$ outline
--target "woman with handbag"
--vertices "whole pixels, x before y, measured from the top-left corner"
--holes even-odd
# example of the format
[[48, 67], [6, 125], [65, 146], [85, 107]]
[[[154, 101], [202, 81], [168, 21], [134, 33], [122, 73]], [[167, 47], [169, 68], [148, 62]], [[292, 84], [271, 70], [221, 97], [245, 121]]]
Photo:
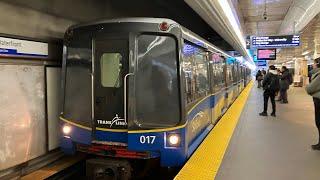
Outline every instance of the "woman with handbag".
[[316, 126], [318, 130], [318, 136], [319, 140], [317, 144], [313, 145], [312, 144], [312, 149], [315, 150], [320, 150], [320, 57], [316, 59], [313, 66], [313, 70], [311, 71], [312, 77], [311, 75], [311, 80], [310, 84], [307, 85], [306, 88], [307, 93], [313, 97], [315, 112], [315, 120]]

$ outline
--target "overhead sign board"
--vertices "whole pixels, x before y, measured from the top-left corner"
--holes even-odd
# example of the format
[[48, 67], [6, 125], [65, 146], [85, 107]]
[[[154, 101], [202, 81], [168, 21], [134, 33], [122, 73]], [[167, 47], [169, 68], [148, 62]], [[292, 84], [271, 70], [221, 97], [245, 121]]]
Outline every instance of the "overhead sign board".
[[14, 39], [15, 38], [0, 37], [0, 56], [13, 57], [17, 57], [46, 58], [48, 57], [48, 43], [39, 42], [26, 40]]
[[287, 35], [285, 36], [252, 36], [252, 41], [251, 45], [254, 47], [259, 48], [275, 48], [292, 47], [299, 46], [300, 44], [300, 35]]

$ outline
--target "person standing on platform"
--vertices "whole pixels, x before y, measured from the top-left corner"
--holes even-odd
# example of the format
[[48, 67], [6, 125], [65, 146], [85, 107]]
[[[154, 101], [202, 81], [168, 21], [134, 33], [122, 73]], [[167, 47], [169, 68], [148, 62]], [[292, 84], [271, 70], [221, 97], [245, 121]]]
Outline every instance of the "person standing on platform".
[[289, 88], [291, 81], [292, 77], [289, 71], [286, 66], [282, 66], [280, 76], [280, 98], [277, 100], [282, 102], [280, 103], [287, 104], [288, 102], [288, 97], [287, 92]]
[[272, 105], [272, 111], [271, 116], [276, 116], [276, 110], [275, 97], [277, 94], [279, 90], [279, 78], [277, 74], [277, 71], [274, 65], [270, 65], [268, 73], [265, 76], [263, 80], [262, 84], [264, 91], [264, 95], [263, 93], [264, 99], [264, 110], [258, 115], [263, 116], [268, 116], [267, 112], [268, 106], [268, 102], [269, 98], [270, 98]]
[[261, 84], [262, 79], [263, 81], [263, 76], [261, 71], [259, 69], [256, 75], [256, 79], [258, 83], [258, 88], [261, 88], [262, 85]]
[[313, 150], [320, 150], [320, 57], [316, 59], [315, 60], [313, 69], [311, 72], [311, 80], [310, 84], [307, 85], [306, 88], [307, 93], [313, 97], [315, 113], [315, 123], [318, 130], [318, 137], [319, 139], [317, 144], [311, 146]]

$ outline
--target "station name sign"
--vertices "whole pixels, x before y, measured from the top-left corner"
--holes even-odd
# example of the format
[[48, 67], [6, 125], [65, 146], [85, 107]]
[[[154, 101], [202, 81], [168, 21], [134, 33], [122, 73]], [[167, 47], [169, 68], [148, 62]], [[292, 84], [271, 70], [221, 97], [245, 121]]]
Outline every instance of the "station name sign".
[[254, 47], [259, 48], [275, 48], [292, 47], [299, 46], [300, 44], [300, 35], [288, 35], [284, 36], [252, 36], [251, 41], [252, 41], [251, 45]]
[[37, 58], [47, 58], [48, 56], [48, 43], [39, 42], [26, 40], [16, 39], [14, 38], [0, 37], [0, 56], [9, 57], [16, 57]]

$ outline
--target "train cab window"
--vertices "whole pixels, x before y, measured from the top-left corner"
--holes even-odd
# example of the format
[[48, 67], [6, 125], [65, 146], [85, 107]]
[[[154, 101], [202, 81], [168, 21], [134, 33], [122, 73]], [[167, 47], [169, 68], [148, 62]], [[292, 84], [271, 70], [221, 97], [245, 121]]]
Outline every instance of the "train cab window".
[[135, 86], [135, 123], [140, 128], [147, 129], [171, 127], [180, 123], [180, 100], [178, 78], [178, 57], [177, 42], [174, 37], [168, 36], [145, 35], [145, 34], [138, 37], [137, 62], [135, 69], [135, 74], [134, 78]]
[[103, 53], [100, 60], [101, 70], [101, 83], [103, 87], [114, 87], [119, 88], [121, 85], [121, 79], [122, 79], [120, 74], [122, 65], [121, 61], [122, 59], [122, 57], [120, 53]]
[[[92, 66], [91, 62], [92, 58], [91, 42], [89, 39], [77, 37], [70, 43], [67, 50], [67, 54], [65, 64], [65, 72], [63, 75], [64, 86], [63, 91], [64, 89], [63, 110], [63, 117], [71, 121], [84, 126], [89, 127], [92, 125], [90, 120], [92, 115], [91, 108], [91, 93], [92, 95], [91, 86], [91, 76], [90, 71]], [[74, 105], [77, 104], [77, 106]]]

